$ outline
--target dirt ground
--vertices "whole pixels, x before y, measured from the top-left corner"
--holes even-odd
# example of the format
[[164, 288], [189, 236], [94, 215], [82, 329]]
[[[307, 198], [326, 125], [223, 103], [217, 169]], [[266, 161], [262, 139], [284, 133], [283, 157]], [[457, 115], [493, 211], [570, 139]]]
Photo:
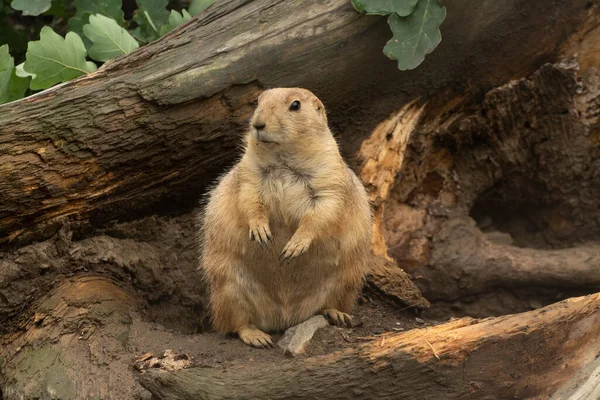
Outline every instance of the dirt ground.
[[[135, 338], [130, 344], [137, 355], [149, 352], [159, 355], [166, 349], [171, 349], [177, 354], [186, 354], [192, 357], [195, 365], [224, 369], [245, 367], [254, 363], [271, 362], [285, 362], [286, 357], [278, 347], [271, 349], [255, 349], [244, 344], [234, 335], [225, 336], [210, 332], [199, 334], [186, 334], [167, 329], [155, 323], [133, 323], [131, 336]], [[397, 310], [378, 299], [373, 299], [362, 296], [352, 313], [355, 325], [351, 328], [329, 326], [318, 331], [308, 345], [305, 354], [298, 356], [303, 357], [322, 355], [353, 347], [358, 343], [391, 333], [429, 326], [438, 322], [421, 318], [411, 310]], [[283, 336], [281, 332], [272, 334], [274, 341], [278, 341]]]
[[[116, 223], [93, 237], [75, 237], [72, 227], [64, 226], [58, 234], [48, 240], [2, 254], [0, 262], [0, 343], [0, 387], [4, 387], [4, 398], [14, 398], [24, 393], [32, 397], [43, 396], [48, 387], [57, 386], [65, 398], [69, 398], [69, 387], [49, 371], [77, 371], [69, 378], [79, 393], [84, 386], [91, 393], [107, 393], [119, 387], [125, 398], [149, 399], [149, 393], [137, 383], [138, 372], [134, 367], [136, 358], [149, 352], [159, 357], [167, 349], [180, 356], [184, 353], [193, 365], [219, 369], [244, 368], [264, 363], [284, 363], [290, 360], [278, 347], [268, 350], [250, 348], [233, 335], [224, 336], [211, 332], [204, 308], [204, 292], [196, 266], [194, 213], [175, 217], [151, 217], [126, 223]], [[355, 326], [351, 328], [327, 327], [317, 332], [301, 357], [317, 356], [343, 350], [390, 333], [422, 327], [437, 323], [422, 316], [414, 308], [397, 309], [374, 295], [367, 293], [360, 296], [353, 312]], [[104, 379], [109, 382], [104, 389], [95, 383]], [[26, 388], [19, 383], [28, 381], [37, 383]], [[281, 338], [282, 333], [274, 333], [275, 342]], [[115, 302], [114, 298], [123, 298], [123, 302]]]

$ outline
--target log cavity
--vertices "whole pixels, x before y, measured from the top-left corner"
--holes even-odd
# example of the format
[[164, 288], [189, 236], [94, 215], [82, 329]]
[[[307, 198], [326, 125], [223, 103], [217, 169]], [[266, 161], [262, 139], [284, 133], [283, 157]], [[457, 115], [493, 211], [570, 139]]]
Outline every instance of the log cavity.
[[559, 300], [575, 292], [580, 294], [594, 292], [600, 285], [600, 147], [596, 138], [600, 125], [600, 71], [594, 70], [583, 76], [578, 76], [576, 63], [569, 61], [554, 65], [546, 65], [531, 76], [494, 89], [485, 94], [479, 103], [439, 113], [429, 109], [427, 116], [411, 134], [401, 169], [397, 177], [384, 215], [385, 235], [390, 255], [411, 275], [428, 300], [448, 306], [450, 314], [484, 316], [523, 311]]
[[[580, 199], [560, 192], [550, 194], [540, 182], [530, 180], [519, 174], [506, 180], [501, 180], [481, 194], [476, 200], [469, 214], [476, 222], [478, 227], [491, 241], [523, 248], [556, 249], [574, 247], [584, 242], [600, 239], [598, 213], [590, 209], [579, 210]], [[586, 196], [585, 187], [590, 183], [582, 178], [573, 183], [582, 186], [580, 196]], [[556, 180], [558, 186], [566, 183]]]

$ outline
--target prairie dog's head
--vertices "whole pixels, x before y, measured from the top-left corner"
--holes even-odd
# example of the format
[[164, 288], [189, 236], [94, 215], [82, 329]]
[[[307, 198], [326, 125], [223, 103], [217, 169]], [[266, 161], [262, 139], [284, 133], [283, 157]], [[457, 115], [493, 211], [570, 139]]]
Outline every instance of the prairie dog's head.
[[304, 139], [325, 134], [328, 130], [326, 113], [323, 105], [319, 99], [308, 90], [299, 88], [275, 88], [263, 92], [258, 99], [258, 105], [250, 121], [250, 127], [253, 137], [258, 143], [276, 146], [291, 143], [300, 142]]

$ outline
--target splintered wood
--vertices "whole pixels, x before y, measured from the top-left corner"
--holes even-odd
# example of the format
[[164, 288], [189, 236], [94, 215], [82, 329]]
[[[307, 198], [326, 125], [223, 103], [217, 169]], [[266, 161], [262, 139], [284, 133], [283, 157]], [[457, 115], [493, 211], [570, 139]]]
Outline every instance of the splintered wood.
[[368, 191], [374, 211], [373, 233], [371, 247], [373, 255], [370, 272], [367, 278], [367, 287], [371, 290], [394, 302], [420, 308], [428, 308], [429, 304], [407, 274], [395, 264], [392, 258], [388, 256], [383, 224], [385, 203], [389, 196], [397, 175], [402, 166], [406, 149], [410, 136], [415, 130], [423, 113], [425, 105], [418, 105], [416, 100], [407, 104], [376, 127], [370, 137], [363, 142], [358, 153], [359, 166], [358, 171], [361, 179]]
[[384, 236], [383, 219], [385, 205], [395, 181], [396, 177], [402, 166], [404, 158], [404, 154], [411, 135], [416, 128], [425, 108], [425, 104], [420, 106], [416, 100], [404, 105], [400, 110], [378, 125], [374, 130], [371, 136], [362, 143], [358, 156], [359, 162], [359, 175], [368, 190], [371, 201], [374, 207], [374, 216], [372, 246], [373, 254], [390, 259], [387, 252], [387, 247]]

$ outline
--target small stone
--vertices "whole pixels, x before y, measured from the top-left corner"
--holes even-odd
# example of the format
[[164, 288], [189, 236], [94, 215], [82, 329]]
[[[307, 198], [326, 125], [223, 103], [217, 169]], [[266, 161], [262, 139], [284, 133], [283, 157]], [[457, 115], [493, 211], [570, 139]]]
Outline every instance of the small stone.
[[313, 317], [302, 323], [288, 329], [278, 343], [278, 346], [283, 350], [285, 354], [296, 356], [305, 352], [306, 345], [312, 338], [315, 332], [319, 329], [328, 326], [329, 324], [326, 319], [321, 315]]
[[424, 320], [418, 317], [417, 318], [416, 316], [415, 321], [420, 324], [424, 324], [425, 322]]

